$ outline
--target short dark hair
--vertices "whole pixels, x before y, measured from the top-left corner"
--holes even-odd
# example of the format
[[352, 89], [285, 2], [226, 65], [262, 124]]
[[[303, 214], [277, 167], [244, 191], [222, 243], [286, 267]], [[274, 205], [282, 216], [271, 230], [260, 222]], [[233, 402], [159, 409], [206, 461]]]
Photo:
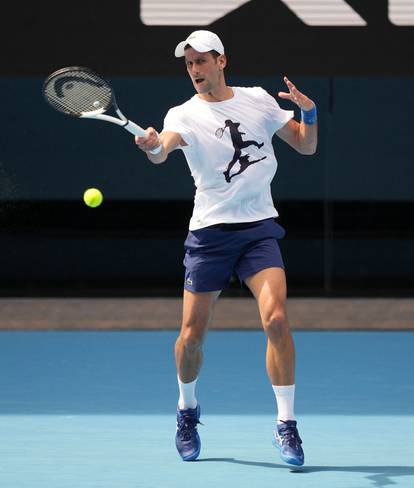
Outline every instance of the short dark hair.
[[[215, 50], [210, 50], [212, 51], [207, 51], [213, 56], [216, 61], [219, 56], [220, 56], [220, 53]], [[184, 48], [184, 50], [186, 50], [193, 47], [189, 44], [186, 44]]]

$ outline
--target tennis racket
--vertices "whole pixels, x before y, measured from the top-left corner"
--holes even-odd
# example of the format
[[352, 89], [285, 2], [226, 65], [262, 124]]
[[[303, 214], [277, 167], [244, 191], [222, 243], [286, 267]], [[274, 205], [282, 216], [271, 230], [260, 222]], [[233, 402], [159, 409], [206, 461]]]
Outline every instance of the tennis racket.
[[[119, 125], [131, 133], [138, 136], [143, 137], [147, 135], [144, 129], [133, 122], [127, 119], [118, 107], [113, 89], [105, 80], [88, 68], [75, 66], [61, 69], [51, 74], [45, 81], [43, 85], [43, 94], [47, 102], [56, 110], [63, 113], [77, 117], [103, 120], [109, 122]], [[161, 145], [149, 152], [156, 154], [161, 151], [162, 147]], [[107, 115], [106, 113], [111, 108], [119, 117]]]
[[215, 132], [215, 136], [218, 138], [222, 138], [223, 135], [225, 130], [225, 126], [224, 128], [218, 128]]

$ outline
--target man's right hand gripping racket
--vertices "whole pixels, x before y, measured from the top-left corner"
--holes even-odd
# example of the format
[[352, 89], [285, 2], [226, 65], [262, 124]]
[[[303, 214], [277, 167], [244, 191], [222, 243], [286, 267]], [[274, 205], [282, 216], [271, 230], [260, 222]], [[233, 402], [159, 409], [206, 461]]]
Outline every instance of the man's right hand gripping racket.
[[[46, 100], [53, 108], [60, 112], [77, 117], [103, 120], [117, 124], [133, 134], [142, 137], [147, 135], [144, 129], [126, 118], [118, 107], [113, 89], [108, 83], [90, 69], [82, 67], [67, 67], [59, 70], [51, 74], [44, 83], [43, 88], [43, 93]], [[105, 114], [111, 107], [119, 118]], [[162, 147], [161, 145], [150, 151], [155, 155], [161, 151]]]

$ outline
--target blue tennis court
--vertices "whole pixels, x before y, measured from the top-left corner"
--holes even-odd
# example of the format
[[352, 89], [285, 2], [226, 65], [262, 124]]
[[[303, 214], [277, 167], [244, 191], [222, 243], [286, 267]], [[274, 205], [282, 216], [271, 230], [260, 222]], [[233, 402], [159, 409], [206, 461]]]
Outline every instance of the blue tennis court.
[[67, 487], [134, 488], [231, 486], [264, 488], [278, 486], [301, 487], [411, 487], [414, 483], [414, 388], [412, 380], [412, 355], [414, 336], [413, 332], [296, 332], [297, 360], [297, 395], [296, 410], [306, 455], [306, 466], [298, 473], [282, 464], [270, 441], [275, 414], [274, 395], [267, 381], [264, 365], [265, 338], [260, 331], [237, 332], [211, 331], [205, 349], [206, 359], [198, 389], [203, 425], [199, 428], [203, 445], [199, 462], [185, 463], [179, 459], [174, 447], [175, 414], [177, 391], [173, 354], [176, 331], [136, 332], [2, 332], [0, 344], [1, 385], [0, 416], [1, 431], [0, 475], [3, 486], [10, 488]]

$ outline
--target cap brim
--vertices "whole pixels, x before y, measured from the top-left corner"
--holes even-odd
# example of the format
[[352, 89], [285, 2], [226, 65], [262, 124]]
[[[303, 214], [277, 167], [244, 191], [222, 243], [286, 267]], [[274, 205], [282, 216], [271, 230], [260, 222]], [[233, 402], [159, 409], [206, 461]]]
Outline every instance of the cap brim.
[[184, 47], [188, 44], [187, 41], [182, 41], [176, 46], [175, 51], [175, 57], [180, 57], [184, 56]]
[[194, 49], [199, 52], [203, 52], [201, 53], [207, 52], [212, 50], [212, 48], [201, 43], [196, 40], [192, 41], [191, 41], [186, 40], [181, 42], [176, 46], [175, 51], [175, 56], [178, 57], [183, 57], [185, 54], [185, 46], [189, 45]]

